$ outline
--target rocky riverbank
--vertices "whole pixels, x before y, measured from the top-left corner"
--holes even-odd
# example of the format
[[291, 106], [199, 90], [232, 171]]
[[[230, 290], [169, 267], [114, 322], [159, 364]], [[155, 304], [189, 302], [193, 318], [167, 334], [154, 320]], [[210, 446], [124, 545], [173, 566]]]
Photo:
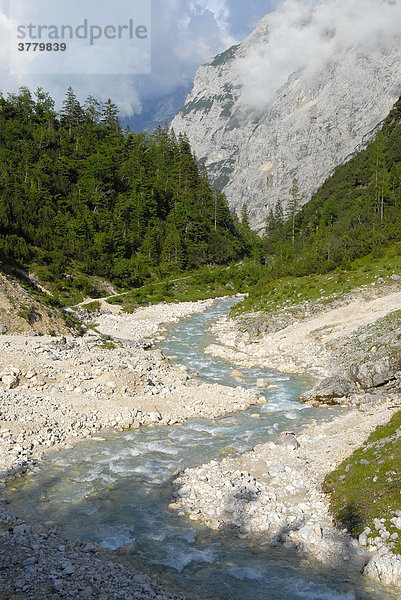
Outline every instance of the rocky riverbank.
[[0, 600], [57, 600], [64, 598], [79, 600], [180, 600], [183, 598], [166, 592], [147, 577], [112, 561], [110, 555], [100, 547], [94, 544], [76, 542], [64, 539], [52, 523], [32, 526], [2, 513], [0, 524]]
[[[160, 336], [163, 325], [208, 308], [209, 302], [150, 307], [132, 315], [98, 314], [96, 319], [99, 330], [107, 334], [109, 338], [89, 328], [83, 337], [4, 335], [0, 337], [0, 384], [2, 399], [0, 410], [0, 488], [5, 486], [8, 479], [18, 477], [34, 466], [44, 452], [67, 446], [84, 438], [97, 436], [103, 428], [125, 429], [178, 423], [192, 416], [217, 416], [259, 403], [260, 399], [254, 394], [238, 389], [206, 384], [189, 375], [184, 367], [172, 364], [160, 351], [153, 349], [149, 336]], [[52, 524], [33, 527], [16, 519], [3, 499], [0, 510], [0, 598], [46, 599], [63, 597], [76, 599], [93, 598], [156, 598], [160, 600], [175, 597], [164, 593], [147, 579], [110, 562], [110, 556], [99, 548], [64, 540]]]
[[244, 322], [224, 317], [212, 328], [219, 342], [207, 349], [210, 354], [228, 359], [237, 365], [270, 367], [289, 372], [307, 371], [318, 380], [316, 387], [301, 399], [318, 407], [335, 403], [356, 407], [346, 414], [308, 429], [297, 438], [289, 431], [280, 444], [268, 443], [239, 458], [229, 459], [186, 471], [176, 479], [172, 508], [215, 529], [236, 531], [240, 536], [259, 535], [272, 544], [280, 543], [297, 548], [328, 564], [347, 565], [352, 569], [366, 567], [365, 571], [368, 576], [385, 584], [401, 587], [401, 559], [391, 553], [391, 540], [382, 527], [369, 537], [369, 545], [362, 539], [360, 545], [345, 532], [335, 528], [329, 510], [329, 498], [322, 491], [324, 478], [368, 438], [370, 433], [380, 425], [388, 422], [395, 411], [400, 408], [401, 364], [399, 340], [401, 336], [401, 294], [398, 283], [381, 289], [361, 289], [332, 306], [316, 307], [297, 322], [289, 324], [281, 320], [279, 315], [271, 315], [265, 332], [244, 331]]
[[219, 463], [215, 461], [194, 469], [188, 469], [175, 480], [174, 502], [170, 506], [179, 514], [204, 523], [215, 530], [230, 530], [242, 537], [255, 536], [272, 545], [283, 544], [287, 547], [294, 547], [327, 564], [352, 570], [360, 569], [367, 563], [370, 556], [366, 548], [361, 546], [346, 533], [335, 528], [330, 515], [328, 497], [322, 491], [323, 478], [356, 449], [377, 426], [388, 422], [394, 411], [394, 397], [380, 407], [373, 404], [346, 413], [326, 422], [313, 424], [296, 436], [290, 432], [285, 433], [278, 443], [269, 442], [255, 447], [252, 451], [238, 457], [228, 458]]
[[[10, 477], [18, 477], [33, 466], [44, 452], [68, 445], [82, 438], [98, 435], [103, 428], [137, 428], [143, 425], [174, 424], [192, 416], [214, 417], [260, 403], [260, 398], [241, 389], [203, 383], [153, 348], [151, 338], [163, 336], [163, 325], [207, 308], [210, 302], [150, 307], [129, 315], [102, 311], [95, 315], [94, 331], [89, 328], [83, 337], [0, 336], [0, 367], [2, 402], [0, 410], [1, 488]], [[296, 437], [290, 432], [278, 443], [259, 446], [247, 454], [186, 471], [176, 481], [172, 508], [215, 529], [235, 531], [241, 536], [261, 536], [271, 544], [285, 543], [330, 564], [345, 565], [346, 569], [362, 568], [374, 547], [360, 546], [345, 533], [334, 529], [322, 487], [323, 478], [358, 446], [376, 426], [388, 421], [399, 400], [396, 379], [366, 393], [359, 387], [348, 401], [358, 407], [333, 421], [317, 424]], [[84, 598], [173, 598], [149, 582], [147, 578], [112, 563], [108, 553], [97, 547], [64, 540], [52, 523], [33, 528], [10, 514], [10, 507], [2, 504], [0, 525], [0, 598], [46, 599], [63, 597]], [[321, 376], [328, 375], [329, 356], [347, 356], [360, 363], [362, 355], [354, 352], [363, 345], [371, 348], [373, 320], [364, 323], [365, 330], [362, 334], [351, 323], [356, 310], [352, 307], [349, 320], [341, 324], [342, 313], [314, 315], [312, 324], [300, 323], [301, 333], [292, 325], [294, 335], [301, 337], [298, 346], [292, 348], [294, 337], [289, 336], [287, 349], [291, 348], [294, 360], [307, 326], [315, 340], [315, 350], [308, 362]], [[239, 340], [243, 362], [236, 349], [235, 335], [245, 336], [230, 322], [228, 332], [221, 320], [216, 326], [221, 340], [233, 340], [234, 348], [220, 345], [230, 358], [241, 363], [275, 366], [270, 360], [268, 335], [262, 342]], [[389, 558], [385, 543], [369, 563], [368, 576], [387, 583], [398, 583], [401, 579], [397, 559]], [[334, 335], [332, 347], [322, 345], [315, 333], [321, 318], [331, 323], [328, 336], [340, 330], [348, 333], [343, 337]], [[368, 313], [386, 320], [387, 311], [400, 301], [393, 290], [390, 298], [369, 307]], [[395, 324], [387, 322], [379, 327], [384, 341]], [[305, 365], [306, 351], [298, 356], [298, 371]], [[327, 357], [326, 363], [313, 360], [320, 355]]]
[[300, 399], [306, 402], [344, 403], [347, 399], [354, 400], [358, 394], [357, 404], [372, 391], [376, 392], [383, 386], [388, 386], [383, 390], [384, 396], [389, 389], [398, 391], [400, 387], [401, 363], [401, 285], [398, 279], [390, 284], [375, 286], [366, 286], [333, 301], [310, 303], [306, 306], [289, 307], [285, 314], [281, 312], [265, 315], [258, 313], [244, 318], [234, 319], [224, 315], [212, 328], [218, 342], [205, 349], [208, 354], [229, 360], [238, 365], [248, 367], [257, 365], [290, 373], [307, 372], [317, 381], [317, 387]]

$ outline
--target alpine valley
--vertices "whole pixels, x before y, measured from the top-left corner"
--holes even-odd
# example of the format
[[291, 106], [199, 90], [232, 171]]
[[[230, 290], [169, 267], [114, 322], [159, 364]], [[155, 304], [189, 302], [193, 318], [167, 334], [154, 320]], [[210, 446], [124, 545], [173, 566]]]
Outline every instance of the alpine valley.
[[214, 185], [223, 189], [232, 208], [239, 214], [242, 204], [246, 202], [251, 225], [258, 230], [263, 229], [267, 211], [280, 201], [286, 205], [293, 180], [298, 179], [302, 203], [306, 202], [337, 166], [345, 162], [373, 139], [375, 132], [401, 93], [401, 54], [399, 37], [388, 35], [374, 42], [358, 32], [358, 20], [354, 21], [346, 35], [339, 29], [314, 22], [320, 16], [313, 13], [305, 22], [305, 14], [298, 15], [293, 3], [288, 3], [283, 9], [266, 15], [247, 39], [210, 60], [197, 71], [193, 90], [171, 124], [176, 132], [185, 131], [198, 158], [205, 164]]
[[[101, 102], [90, 95], [84, 104], [70, 86], [60, 111], [49, 92], [21, 85], [18, 92], [0, 95], [0, 600], [396, 600], [401, 590], [401, 180], [401, 0], [283, 0], [280, 9], [265, 16], [248, 38], [200, 66], [191, 92], [170, 126], [159, 122], [172, 115], [188, 88], [180, 86], [169, 97], [151, 97], [141, 116], [125, 128], [113, 99]], [[201, 12], [201, 1], [171, 3]]]

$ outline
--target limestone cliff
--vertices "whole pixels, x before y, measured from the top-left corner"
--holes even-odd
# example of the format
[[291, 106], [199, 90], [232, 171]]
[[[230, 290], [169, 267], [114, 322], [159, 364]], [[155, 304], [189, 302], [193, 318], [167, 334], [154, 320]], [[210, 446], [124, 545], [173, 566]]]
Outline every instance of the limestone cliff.
[[[186, 132], [198, 158], [204, 162], [215, 185], [224, 188], [231, 207], [239, 213], [243, 201], [247, 204], [251, 225], [260, 230], [263, 226], [268, 208], [274, 206], [280, 198], [285, 206], [294, 177], [298, 179], [303, 202], [307, 201], [338, 164], [342, 164], [371, 140], [377, 128], [401, 94], [401, 48], [398, 37], [376, 35], [375, 44], [366, 39], [344, 43], [339, 24], [336, 31], [319, 31], [319, 42], [306, 47], [310, 39], [305, 33], [310, 24], [297, 23], [285, 29], [285, 20], [291, 20], [291, 13], [284, 10], [266, 15], [252, 34], [242, 43], [213, 58], [198, 70], [193, 90], [171, 124], [176, 132]], [[292, 51], [301, 56], [302, 60], [288, 53], [293, 38]], [[284, 55], [282, 71], [280, 65], [281, 49]], [[289, 39], [282, 34], [283, 25]]]

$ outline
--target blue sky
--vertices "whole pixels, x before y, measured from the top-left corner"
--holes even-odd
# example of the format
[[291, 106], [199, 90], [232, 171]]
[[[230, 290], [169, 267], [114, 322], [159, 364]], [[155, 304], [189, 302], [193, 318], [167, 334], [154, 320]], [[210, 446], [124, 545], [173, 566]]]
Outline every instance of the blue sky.
[[[147, 99], [168, 94], [181, 87], [189, 86], [198, 66], [212, 56], [241, 41], [252, 31], [262, 16], [279, 6], [283, 0], [152, 0], [152, 74], [147, 76], [73, 75], [33, 75], [28, 68], [19, 68], [17, 72], [10, 73], [9, 67], [7, 38], [15, 25], [10, 19], [9, 0], [0, 0], [0, 76], [2, 94], [17, 90], [20, 85], [26, 85], [33, 90], [40, 86], [49, 91], [60, 106], [67, 87], [71, 85], [82, 101], [90, 94], [102, 100], [111, 97], [119, 106], [121, 115], [128, 117], [140, 112]], [[43, 15], [44, 23], [49, 5], [56, 6], [63, 23], [78, 17], [74, 12], [80, 6], [86, 9], [85, 15], [100, 19], [102, 11], [115, 10], [120, 3], [127, 0], [96, 0], [96, 11], [89, 8], [94, 0], [81, 0], [75, 3], [71, 0], [35, 0], [36, 12]], [[99, 53], [98, 58], [92, 53], [92, 60], [99, 60], [98, 69], [107, 71], [107, 56]], [[87, 60], [87, 56], [77, 55], [77, 63]], [[132, 5], [143, 0], [128, 0]]]
[[231, 34], [241, 40], [249, 34], [263, 15], [273, 10], [281, 4], [280, 2], [276, 2], [264, 0], [252, 0], [248, 1], [240, 0], [231, 0], [227, 3], [229, 11], [229, 21]]

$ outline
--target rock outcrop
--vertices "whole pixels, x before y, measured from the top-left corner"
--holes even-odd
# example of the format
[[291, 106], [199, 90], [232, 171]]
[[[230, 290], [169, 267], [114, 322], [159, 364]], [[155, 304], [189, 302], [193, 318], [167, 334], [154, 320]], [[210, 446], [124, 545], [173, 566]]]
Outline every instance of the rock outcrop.
[[[263, 229], [267, 211], [280, 200], [286, 204], [294, 178], [298, 179], [302, 203], [306, 202], [338, 165], [343, 163], [371, 141], [375, 132], [401, 93], [401, 47], [398, 40], [388, 32], [380, 31], [380, 21], [374, 33], [357, 36], [354, 25], [347, 21], [347, 11], [353, 12], [351, 6], [345, 7], [344, 21], [340, 23], [317, 22], [324, 7], [313, 9], [310, 15], [295, 15], [285, 6], [279, 11], [266, 15], [252, 34], [242, 43], [213, 58], [198, 70], [192, 92], [171, 124], [176, 132], [186, 132], [197, 157], [205, 163], [213, 183], [224, 189], [231, 207], [239, 213], [243, 202], [247, 204], [250, 222], [257, 229]], [[395, 3], [385, 7], [386, 18], [391, 18], [391, 10], [400, 11]], [[345, 35], [347, 22], [353, 33]], [[326, 10], [333, 3], [326, 1]]]
[[12, 277], [0, 272], [0, 334], [36, 334], [41, 335], [64, 334], [72, 334], [76, 335], [80, 332], [78, 328], [63, 311], [54, 308], [32, 292], [33, 282], [26, 276], [21, 283]]
[[401, 337], [401, 316], [400, 311], [394, 311], [376, 322], [358, 330], [346, 340], [345, 344], [333, 355], [332, 360], [333, 370], [330, 376], [321, 381], [311, 390], [301, 396], [300, 400], [304, 402], [312, 402], [340, 403], [347, 397], [358, 392], [374, 391], [380, 389], [384, 395], [390, 390], [400, 390], [401, 382], [401, 350], [399, 341]]
[[393, 554], [384, 547], [380, 552], [376, 553], [366, 566], [363, 572], [366, 576], [374, 581], [378, 581], [384, 585], [391, 586], [399, 586], [401, 579], [401, 556]]

